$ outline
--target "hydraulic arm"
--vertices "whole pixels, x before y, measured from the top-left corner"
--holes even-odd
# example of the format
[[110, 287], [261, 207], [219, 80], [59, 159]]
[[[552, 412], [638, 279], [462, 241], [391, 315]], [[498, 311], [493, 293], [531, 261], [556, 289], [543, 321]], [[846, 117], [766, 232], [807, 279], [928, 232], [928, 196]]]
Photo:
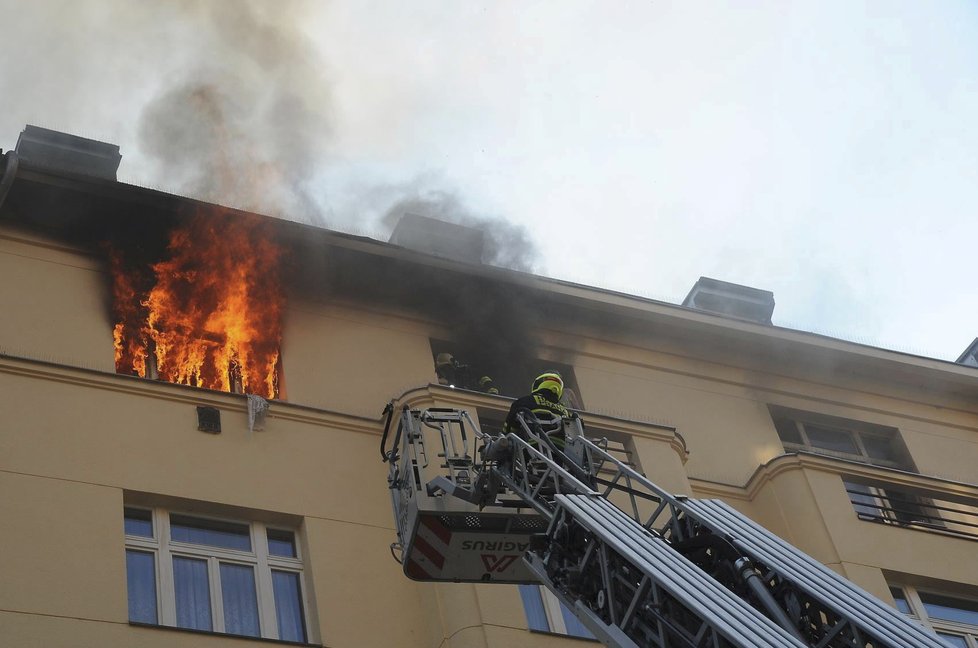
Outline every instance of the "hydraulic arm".
[[[945, 648], [938, 637], [718, 500], [696, 500], [670, 494], [609, 453], [605, 443], [585, 438], [579, 418], [542, 422], [528, 414], [519, 416], [521, 433], [495, 436], [481, 433], [465, 412], [454, 410], [413, 410], [403, 409], [391, 451], [385, 448], [394, 413], [391, 409], [381, 453], [391, 465], [389, 480], [398, 528], [400, 554], [407, 575], [415, 579], [497, 582], [539, 582], [548, 588], [607, 646], [712, 647], [804, 646], [842, 648]], [[430, 464], [425, 442], [437, 443], [436, 464]], [[553, 442], [555, 435], [566, 439], [562, 446]]]

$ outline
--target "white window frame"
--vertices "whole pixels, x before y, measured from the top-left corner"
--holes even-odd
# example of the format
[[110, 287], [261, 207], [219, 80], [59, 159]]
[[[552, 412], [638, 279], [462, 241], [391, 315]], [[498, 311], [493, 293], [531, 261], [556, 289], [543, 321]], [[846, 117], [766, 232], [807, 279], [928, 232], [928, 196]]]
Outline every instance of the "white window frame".
[[559, 599], [547, 588], [539, 584], [537, 587], [540, 593], [546, 619], [549, 628], [548, 632], [574, 638], [590, 641], [598, 641], [593, 637], [572, 633], [568, 631], [562, 609], [562, 605]]
[[[137, 510], [151, 513], [153, 538], [125, 534], [125, 549], [153, 553], [156, 579], [157, 625], [177, 628], [173, 557], [206, 560], [210, 593], [212, 633], [226, 633], [220, 575], [220, 562], [247, 565], [254, 568], [261, 639], [279, 639], [272, 576], [272, 570], [299, 574], [301, 604], [307, 644], [312, 641], [306, 581], [301, 550], [296, 529], [250, 521], [168, 509], [126, 505], [126, 510]], [[252, 551], [244, 551], [171, 540], [170, 514], [187, 516], [207, 521], [222, 522], [248, 526]], [[293, 534], [296, 554], [295, 558], [273, 555], [268, 552], [268, 529], [286, 531]]]
[[[888, 435], [875, 432], [869, 432], [839, 425], [810, 420], [789, 418], [789, 422], [794, 424], [802, 440], [802, 445], [786, 441], [784, 443], [795, 448], [804, 449], [812, 452], [851, 459], [866, 463], [894, 468], [907, 469], [906, 465], [897, 461], [873, 458], [865, 447], [864, 436], [870, 436], [882, 439], [891, 445], [896, 441]], [[826, 449], [815, 445], [811, 442], [807, 428], [808, 425], [816, 426], [847, 435], [852, 441], [857, 451], [853, 453]]]
[[[917, 587], [898, 583], [889, 583], [890, 588], [902, 590], [906, 601], [910, 608], [911, 612], [910, 616], [936, 632], [940, 632], [957, 635], [964, 638], [969, 648], [978, 648], [978, 625], [973, 625], [938, 619], [931, 619], [919, 595]], [[966, 600], [972, 600], [962, 596], [924, 587], [924, 591], [943, 596]]]
[[[823, 455], [847, 459], [874, 465], [916, 472], [914, 465], [897, 428], [821, 414], [790, 409], [771, 405], [770, 412], [773, 420], [780, 419], [792, 425], [803, 442], [799, 443], [782, 439], [782, 444], [786, 450], [801, 450]], [[812, 444], [806, 426], [810, 425], [825, 428], [835, 432], [847, 434], [855, 447], [855, 453], [825, 449]], [[890, 445], [899, 459], [893, 460], [881, 459], [872, 457], [866, 447], [865, 442], [866, 438], [882, 439]]]
[[554, 594], [546, 587], [540, 586], [540, 592], [548, 624], [551, 632], [566, 635], [568, 635], [568, 633], [562, 612], [560, 602]]

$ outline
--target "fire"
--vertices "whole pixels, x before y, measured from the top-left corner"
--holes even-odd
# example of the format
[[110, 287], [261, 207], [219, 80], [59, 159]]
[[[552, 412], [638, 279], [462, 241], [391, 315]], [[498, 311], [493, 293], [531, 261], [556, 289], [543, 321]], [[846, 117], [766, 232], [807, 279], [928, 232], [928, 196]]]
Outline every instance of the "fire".
[[281, 317], [284, 304], [280, 282], [282, 250], [275, 242], [267, 222], [257, 217], [200, 211], [185, 225], [171, 231], [167, 248], [168, 258], [149, 265], [150, 272], [127, 271], [120, 251], [110, 252], [110, 266], [113, 277], [113, 305], [116, 372], [152, 377], [154, 369], [159, 378], [170, 382], [226, 391], [238, 391], [274, 398], [279, 395], [278, 375], [281, 337]]

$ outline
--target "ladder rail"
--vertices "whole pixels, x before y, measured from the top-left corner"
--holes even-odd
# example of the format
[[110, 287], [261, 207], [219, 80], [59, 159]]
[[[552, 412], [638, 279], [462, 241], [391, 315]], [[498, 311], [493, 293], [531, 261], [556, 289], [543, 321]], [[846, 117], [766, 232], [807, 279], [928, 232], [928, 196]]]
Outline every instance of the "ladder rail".
[[[572, 608], [588, 610], [591, 614], [589, 629], [596, 621], [606, 626], [617, 626], [636, 642], [634, 622], [638, 610], [638, 616], [656, 615], [653, 609], [677, 603], [699, 619], [698, 635], [714, 634], [723, 639], [722, 645], [747, 648], [760, 647], [805, 646], [772, 621], [711, 578], [689, 560], [675, 552], [664, 540], [640, 525], [625, 513], [600, 496], [584, 495], [558, 495], [558, 526], [563, 523], [578, 525], [589, 532], [589, 544], [600, 545], [601, 551], [593, 551], [593, 559], [601, 561], [604, 596], [583, 596], [569, 588], [575, 579], [561, 578], [560, 566], [553, 564], [560, 547], [551, 548], [551, 556], [530, 551], [530, 559], [544, 582]], [[609, 564], [620, 565], [619, 558], [624, 560], [633, 578], [642, 575], [629, 600], [619, 598], [604, 568]], [[675, 629], [671, 635], [659, 635], [656, 645], [670, 647], [692, 645], [690, 637]], [[659, 615], [658, 620], [668, 624], [674, 623], [671, 617]], [[592, 587], [585, 578], [578, 586], [586, 591]], [[651, 639], [643, 634], [637, 644]], [[594, 606], [603, 611], [603, 616], [593, 612]], [[615, 560], [609, 560], [609, 555], [598, 555], [608, 551]]]
[[864, 632], [894, 646], [910, 648], [946, 648], [942, 642], [909, 617], [892, 608], [791, 545], [740, 514], [723, 502], [716, 500], [691, 500], [688, 507], [703, 519], [707, 519], [723, 531], [732, 533], [733, 542], [770, 568], [819, 600], [838, 602], [846, 615], [858, 621]]
[[[579, 418], [561, 420], [562, 429], [541, 425], [532, 415], [518, 414], [519, 432], [492, 436], [481, 431], [466, 411], [441, 409], [418, 411], [404, 408], [396, 439], [401, 440], [399, 456], [393, 451], [389, 478], [400, 545], [406, 503], [415, 489], [437, 499], [453, 495], [480, 509], [522, 502], [547, 526], [546, 533], [532, 536], [523, 560], [527, 569], [597, 636], [611, 645], [624, 647], [654, 645], [658, 648], [744, 648], [781, 646], [827, 648], [947, 648], [937, 636], [726, 505], [716, 500], [697, 500], [670, 493], [607, 451], [607, 443], [586, 438]], [[434, 429], [442, 445], [448, 476], [427, 477], [428, 457], [422, 430]], [[557, 432], [565, 437], [559, 448], [549, 436]]]

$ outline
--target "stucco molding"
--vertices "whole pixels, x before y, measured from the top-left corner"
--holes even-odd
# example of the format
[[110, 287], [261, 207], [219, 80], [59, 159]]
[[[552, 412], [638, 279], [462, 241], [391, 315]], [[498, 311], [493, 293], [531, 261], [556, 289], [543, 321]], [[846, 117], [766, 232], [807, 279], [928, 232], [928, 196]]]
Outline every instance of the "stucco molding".
[[[0, 354], [0, 373], [27, 378], [60, 383], [91, 389], [102, 390], [195, 406], [205, 405], [215, 407], [223, 411], [247, 414], [247, 395], [229, 393], [89, 369], [70, 366]], [[383, 420], [295, 404], [284, 401], [273, 400], [267, 414], [267, 419], [278, 419], [378, 436], [383, 432]]]
[[0, 249], [0, 252], [51, 263], [65, 264], [64, 259], [53, 256], [46, 257], [35, 254], [23, 254], [21, 248], [33, 250], [42, 250], [41, 254], [53, 252], [62, 255], [66, 254], [71, 256], [74, 262], [68, 265], [86, 270], [103, 271], [103, 265], [92, 251], [76, 246], [48, 239], [19, 230], [15, 230], [6, 225], [0, 227], [0, 241], [8, 243], [7, 249]]
[[780, 475], [795, 471], [811, 470], [883, 482], [893, 485], [973, 499], [978, 499], [978, 484], [974, 484], [883, 467], [806, 452], [798, 452], [779, 455], [760, 466], [743, 486], [725, 484], [690, 478], [691, 489], [699, 496], [727, 498], [752, 501], [764, 487]]

